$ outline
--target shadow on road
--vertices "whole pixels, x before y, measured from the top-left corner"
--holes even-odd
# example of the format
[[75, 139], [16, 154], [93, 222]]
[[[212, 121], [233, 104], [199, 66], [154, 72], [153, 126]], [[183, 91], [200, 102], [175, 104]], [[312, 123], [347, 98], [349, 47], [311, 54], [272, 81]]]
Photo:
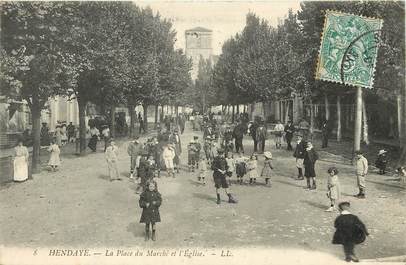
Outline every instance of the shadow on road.
[[215, 202], [216, 200], [215, 196], [213, 194], [213, 196], [208, 194], [200, 193], [193, 193], [193, 197], [205, 200], [212, 202]]
[[279, 180], [275, 180], [272, 182], [277, 182], [288, 185], [296, 187], [300, 187], [301, 188], [305, 186], [293, 183], [287, 181]]
[[104, 175], [99, 175], [99, 177], [97, 178], [102, 179], [108, 181], [110, 181], [110, 176], [108, 175], [106, 175], [102, 174]]
[[307, 204], [311, 206], [316, 208], [323, 209], [323, 210], [326, 209], [326, 205], [311, 201], [305, 200], [301, 200], [299, 201]]
[[128, 224], [127, 228], [127, 232], [131, 233], [136, 238], [143, 237], [144, 233], [144, 231], [145, 225], [139, 223], [133, 222], [132, 222]]

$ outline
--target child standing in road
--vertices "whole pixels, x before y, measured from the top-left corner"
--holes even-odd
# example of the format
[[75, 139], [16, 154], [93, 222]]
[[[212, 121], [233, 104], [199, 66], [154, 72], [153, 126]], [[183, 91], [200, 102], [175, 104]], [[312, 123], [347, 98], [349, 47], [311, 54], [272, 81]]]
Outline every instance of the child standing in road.
[[229, 152], [226, 159], [228, 168], [226, 172], [226, 176], [228, 177], [228, 183], [230, 187], [231, 185], [231, 178], [235, 169], [235, 160], [234, 160], [232, 152]]
[[237, 184], [238, 182], [241, 186], [243, 183], [243, 178], [246, 173], [246, 160], [247, 160], [243, 155], [242, 153], [237, 153], [237, 157], [238, 156], [235, 161], [235, 167], [237, 178]]
[[205, 186], [206, 182], [205, 182], [208, 172], [208, 162], [205, 155], [202, 153], [200, 156], [200, 160], [198, 161], [199, 165], [198, 167], [199, 169], [198, 181], [202, 181], [202, 182]]
[[257, 156], [254, 154], [252, 154], [247, 164], [247, 174], [249, 178], [249, 184], [255, 184], [258, 177], [257, 166]]
[[265, 185], [270, 186], [271, 186], [271, 182], [270, 181], [272, 173], [273, 168], [272, 161], [272, 156], [271, 152], [267, 151], [268, 152], [264, 152], [264, 155], [265, 159], [263, 168], [261, 172], [261, 177], [264, 177], [265, 179]]
[[160, 217], [159, 208], [161, 206], [162, 200], [161, 194], [158, 191], [157, 183], [152, 180], [148, 182], [147, 187], [148, 187], [140, 196], [139, 202], [139, 206], [143, 209], [140, 221], [140, 223], [145, 223], [145, 241], [148, 241], [150, 238], [150, 225], [152, 229], [151, 239], [156, 242], [156, 223], [161, 221]]
[[167, 172], [167, 176], [170, 177], [170, 176], [175, 177], [174, 168], [174, 164], [175, 152], [174, 147], [172, 144], [168, 144], [164, 147], [162, 155], [165, 165]]
[[341, 213], [336, 219], [334, 223], [334, 227], [336, 228], [332, 243], [335, 244], [340, 244], [344, 246], [345, 260], [348, 262], [354, 261], [355, 262], [359, 262], [359, 260], [354, 253], [354, 249], [355, 245], [364, 242], [366, 238], [369, 234], [366, 227], [363, 223], [358, 217], [354, 215], [349, 212], [350, 204], [349, 202], [341, 202], [339, 205], [339, 209]]
[[337, 206], [336, 204], [340, 198], [340, 184], [338, 178], [338, 169], [335, 167], [330, 167], [328, 170], [328, 176], [327, 187], [328, 193], [327, 191], [327, 196], [330, 200], [330, 208], [327, 209], [326, 212], [331, 212], [335, 210]]
[[51, 144], [48, 148], [48, 152], [50, 152], [50, 158], [48, 164], [50, 166], [51, 166], [52, 171], [56, 171], [58, 167], [59, 165], [60, 167], [60, 149], [55, 140], [53, 140], [52, 139]]

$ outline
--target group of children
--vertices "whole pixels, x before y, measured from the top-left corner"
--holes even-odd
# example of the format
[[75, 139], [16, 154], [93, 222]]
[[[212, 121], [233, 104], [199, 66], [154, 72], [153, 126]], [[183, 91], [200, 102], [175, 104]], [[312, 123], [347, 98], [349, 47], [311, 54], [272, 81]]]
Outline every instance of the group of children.
[[[234, 174], [236, 175], [238, 185], [244, 183], [244, 177], [247, 176], [249, 180], [249, 184], [255, 184], [260, 177], [264, 177], [266, 186], [271, 186], [271, 177], [273, 168], [272, 161], [272, 156], [271, 152], [264, 152], [265, 162], [260, 174], [258, 174], [258, 155], [254, 153], [248, 158], [238, 152], [235, 159], [232, 152], [225, 152], [225, 158], [227, 162], [227, 170], [225, 174], [227, 176], [229, 185], [231, 185], [231, 180]], [[198, 169], [198, 181], [205, 185], [208, 174], [210, 166], [217, 152], [213, 152], [213, 147], [216, 148], [215, 142], [212, 142], [211, 138], [206, 140], [204, 144], [204, 152], [202, 152], [202, 146], [198, 140], [198, 136], [194, 136], [190, 143], [188, 145], [188, 163], [189, 171], [193, 172]]]

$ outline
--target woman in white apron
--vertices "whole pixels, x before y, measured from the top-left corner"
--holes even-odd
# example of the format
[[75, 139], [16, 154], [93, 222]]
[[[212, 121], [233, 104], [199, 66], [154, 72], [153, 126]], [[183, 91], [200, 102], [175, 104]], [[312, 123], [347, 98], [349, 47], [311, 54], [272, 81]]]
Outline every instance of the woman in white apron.
[[14, 155], [13, 163], [14, 169], [14, 173], [13, 180], [17, 182], [21, 182], [27, 180], [28, 178], [28, 160], [29, 156], [28, 149], [23, 145], [23, 141], [19, 140], [17, 145], [14, 149], [15, 154]]

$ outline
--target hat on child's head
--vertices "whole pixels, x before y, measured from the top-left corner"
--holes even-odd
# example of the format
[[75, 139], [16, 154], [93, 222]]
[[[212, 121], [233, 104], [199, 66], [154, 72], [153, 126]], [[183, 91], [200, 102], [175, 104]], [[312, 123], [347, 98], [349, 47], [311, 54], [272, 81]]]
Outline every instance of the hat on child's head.
[[357, 155], [361, 155], [364, 153], [362, 151], [358, 150], [357, 149], [354, 153]]
[[268, 151], [264, 152], [263, 154], [266, 158], [271, 159], [272, 157], [272, 153]]
[[387, 153], [387, 151], [383, 149], [381, 149], [380, 151], [379, 149], [378, 155], [383, 155], [381, 154]]
[[334, 167], [330, 167], [327, 172], [329, 173], [334, 172], [335, 175], [339, 173], [339, 172], [337, 168], [333, 166]]
[[344, 202], [340, 202], [338, 206], [341, 211], [343, 207], [350, 207], [350, 202], [346, 201], [342, 201]]

